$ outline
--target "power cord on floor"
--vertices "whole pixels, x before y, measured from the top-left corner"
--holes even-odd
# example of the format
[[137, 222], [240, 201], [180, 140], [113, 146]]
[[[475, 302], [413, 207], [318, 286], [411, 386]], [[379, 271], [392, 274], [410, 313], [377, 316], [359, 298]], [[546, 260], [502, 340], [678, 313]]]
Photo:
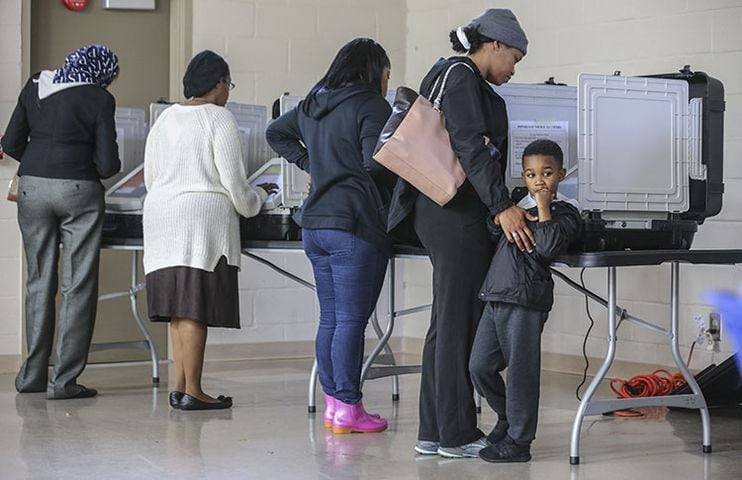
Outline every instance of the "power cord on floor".
[[[582, 351], [585, 364], [582, 381], [577, 387], [575, 392], [578, 402], [582, 400], [580, 393], [580, 390], [586, 382], [588, 369], [589, 369], [589, 361], [586, 350], [588, 338], [595, 323], [590, 311], [589, 304], [589, 297], [585, 294], [585, 308], [590, 324], [585, 334], [582, 347]], [[580, 274], [580, 280], [582, 288], [586, 289], [584, 278], [584, 273], [586, 269], [582, 267]]]
[[[678, 372], [671, 374], [668, 370], [660, 369], [648, 374], [635, 376], [628, 380], [617, 378], [611, 379], [610, 388], [621, 398], [631, 398], [668, 395], [686, 383], [682, 373]], [[590, 324], [585, 334], [582, 347], [582, 351], [585, 364], [582, 380], [576, 389], [575, 393], [578, 401], [582, 401], [580, 390], [586, 382], [589, 365], [589, 359], [586, 351], [587, 341], [595, 323], [589, 308], [589, 297], [585, 294], [585, 308]], [[686, 365], [689, 369], [696, 342], [692, 342]], [[586, 289], [584, 278], [585, 268], [581, 268], [580, 281], [582, 288]], [[641, 414], [636, 415], [630, 410], [613, 413], [627, 412], [625, 416], [641, 416]]]
[[[632, 398], [670, 395], [675, 390], [685, 385], [686, 381], [682, 373], [680, 372], [671, 373], [664, 369], [659, 369], [649, 374], [637, 375], [627, 380], [619, 378], [612, 378], [610, 381], [610, 388], [620, 398]], [[691, 343], [689, 355], [685, 367], [689, 367], [696, 342]]]

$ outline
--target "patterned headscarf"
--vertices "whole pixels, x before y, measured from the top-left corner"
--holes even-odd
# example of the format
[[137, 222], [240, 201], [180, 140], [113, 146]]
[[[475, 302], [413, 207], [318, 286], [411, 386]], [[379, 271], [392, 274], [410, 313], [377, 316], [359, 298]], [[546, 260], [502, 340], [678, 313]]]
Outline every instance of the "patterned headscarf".
[[94, 44], [82, 47], [67, 56], [64, 64], [54, 75], [53, 83], [62, 83], [81, 82], [97, 84], [102, 87], [107, 87], [119, 73], [118, 57], [112, 50], [103, 45]]

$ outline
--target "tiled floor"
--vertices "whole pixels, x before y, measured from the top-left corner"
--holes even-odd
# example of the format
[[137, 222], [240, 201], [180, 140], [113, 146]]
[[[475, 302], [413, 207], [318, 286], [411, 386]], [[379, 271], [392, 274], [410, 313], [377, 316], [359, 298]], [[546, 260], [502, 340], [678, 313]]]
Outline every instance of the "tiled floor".
[[[167, 404], [167, 387], [150, 388], [148, 366], [89, 367], [81, 379], [83, 384], [100, 389], [98, 398], [83, 400], [47, 401], [43, 394], [17, 395], [12, 387], [12, 375], [0, 375], [0, 479], [272, 479], [509, 479], [617, 479], [688, 480], [742, 478], [742, 416], [736, 411], [712, 412], [713, 455], [702, 455], [699, 413], [650, 409], [644, 418], [589, 417], [582, 428], [582, 464], [573, 468], [568, 464], [569, 434], [577, 403], [573, 393], [579, 377], [544, 373], [539, 428], [531, 463], [499, 466], [472, 459], [453, 460], [416, 456], [412, 449], [416, 437], [418, 374], [401, 378], [401, 402], [391, 403], [391, 380], [383, 379], [367, 382], [364, 404], [391, 420], [387, 433], [334, 436], [325, 430], [321, 420], [321, 401], [316, 415], [306, 414], [306, 388], [310, 361], [213, 362], [206, 366], [206, 385], [211, 393], [227, 392], [236, 399], [233, 410], [208, 412], [172, 411]], [[489, 429], [496, 418], [485, 407], [481, 419], [482, 429]]]

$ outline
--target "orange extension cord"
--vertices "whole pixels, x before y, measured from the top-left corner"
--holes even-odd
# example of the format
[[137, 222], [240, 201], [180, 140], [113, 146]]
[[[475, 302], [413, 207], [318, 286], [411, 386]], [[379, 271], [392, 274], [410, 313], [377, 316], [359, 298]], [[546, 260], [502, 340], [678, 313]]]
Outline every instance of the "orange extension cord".
[[[649, 374], [644, 374], [635, 376], [628, 380], [613, 377], [610, 381], [610, 389], [620, 398], [630, 398], [660, 396], [670, 395], [675, 389], [683, 386], [686, 382], [682, 374], [679, 372], [672, 374], [668, 371], [663, 369], [659, 369]], [[638, 410], [628, 409], [613, 412], [616, 416], [634, 417], [643, 416]], [[691, 346], [688, 360], [686, 365], [689, 366], [695, 345], [695, 341]]]

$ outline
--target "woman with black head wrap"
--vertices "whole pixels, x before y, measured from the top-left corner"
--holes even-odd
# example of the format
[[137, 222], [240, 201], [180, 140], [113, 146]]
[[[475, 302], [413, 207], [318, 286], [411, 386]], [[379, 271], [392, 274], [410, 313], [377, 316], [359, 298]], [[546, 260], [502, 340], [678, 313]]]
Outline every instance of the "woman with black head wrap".
[[[18, 217], [28, 269], [26, 300], [26, 335], [28, 355], [15, 380], [17, 392], [46, 392], [49, 399], [93, 397], [97, 392], [76, 382], [86, 365], [97, 308], [99, 255], [104, 211], [104, 191], [99, 179], [110, 177], [120, 171], [114, 116], [116, 100], [106, 89], [119, 73], [118, 57], [105, 45], [88, 45], [70, 54], [61, 68], [53, 71], [46, 70], [32, 76], [23, 89], [2, 140], [2, 147], [7, 154], [19, 161]], [[56, 349], [57, 359], [50, 379], [48, 369], [55, 327], [55, 297], [57, 293], [59, 248], [62, 243], [61, 305]]]
[[240, 328], [237, 274], [240, 264], [239, 216], [251, 217], [258, 214], [268, 193], [277, 187], [267, 183], [256, 189], [249, 187], [243, 161], [239, 133], [235, 119], [225, 106], [233, 86], [228, 65], [222, 57], [208, 50], [196, 55], [189, 64], [183, 80], [186, 101], [168, 108], [151, 128], [145, 148], [145, 181], [148, 193], [144, 205], [144, 259], [149, 317], [153, 321], [169, 321], [175, 369], [174, 391], [169, 395], [172, 408], [187, 410], [220, 409], [232, 407], [232, 398], [223, 396], [213, 397], [202, 391], [201, 382], [207, 327]]

